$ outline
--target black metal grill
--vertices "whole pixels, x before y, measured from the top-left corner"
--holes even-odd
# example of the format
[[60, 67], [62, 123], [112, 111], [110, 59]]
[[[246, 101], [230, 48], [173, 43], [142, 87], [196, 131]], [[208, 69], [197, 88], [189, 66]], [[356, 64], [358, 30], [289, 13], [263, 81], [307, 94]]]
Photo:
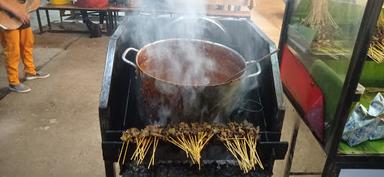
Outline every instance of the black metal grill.
[[[168, 38], [183, 37], [175, 28], [168, 28], [170, 24], [174, 24], [176, 17], [168, 16], [155, 16], [136, 15], [128, 17], [124, 20], [111, 38], [109, 43], [102, 88], [100, 98], [99, 112], [102, 140], [102, 146], [107, 176], [115, 176], [114, 164], [117, 160], [121, 144], [120, 137], [122, 131], [132, 127], [141, 128], [145, 126], [140, 120], [139, 107], [136, 92], [138, 87], [134, 69], [123, 63], [121, 57], [124, 50], [129, 47], [141, 48], [146, 44], [162, 39]], [[270, 59], [261, 61], [262, 71], [258, 78], [248, 80], [244, 96], [237, 109], [232, 112], [230, 119], [235, 121], [246, 120], [261, 128], [261, 141], [257, 147], [265, 169], [262, 173], [271, 174], [273, 166], [275, 160], [284, 158], [288, 146], [287, 142], [280, 142], [282, 124], [284, 116], [283, 99], [283, 94], [280, 82], [279, 67], [277, 56], [273, 55]], [[274, 44], [251, 22], [247, 19], [214, 18], [226, 32], [224, 33], [214, 25], [207, 25], [201, 39], [223, 44], [239, 52], [244, 58], [249, 59], [259, 58], [275, 50]], [[219, 142], [212, 142], [203, 150], [202, 159], [203, 163], [208, 164], [215, 162], [226, 163], [233, 162], [233, 158]], [[157, 152], [156, 161], [160, 164], [184, 163], [187, 159], [184, 153], [172, 145], [160, 144]], [[161, 35], [156, 35], [156, 30], [164, 31]], [[138, 36], [139, 32], [146, 36]]]

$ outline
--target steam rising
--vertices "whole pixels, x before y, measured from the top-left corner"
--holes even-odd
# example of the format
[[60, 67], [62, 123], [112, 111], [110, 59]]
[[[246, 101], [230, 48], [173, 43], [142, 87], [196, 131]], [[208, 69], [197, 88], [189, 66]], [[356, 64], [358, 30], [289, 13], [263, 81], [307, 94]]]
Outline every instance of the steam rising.
[[[138, 40], [135, 40], [139, 46], [153, 42], [153, 39], [180, 38], [204, 39], [205, 31], [207, 31], [207, 23], [213, 23], [205, 18], [201, 18], [202, 14], [205, 14], [207, 5], [206, 0], [185, 0], [181, 1], [177, 0], [162, 0], [158, 1], [148, 0], [142, 0], [138, 1], [135, 1], [144, 14], [146, 13], [171, 12], [180, 17], [176, 18], [172, 23], [165, 25], [163, 29], [154, 30], [155, 34], [148, 35], [146, 29], [150, 29], [151, 24], [146, 21], [137, 21], [138, 25], [144, 29], [136, 31], [140, 34], [135, 34]], [[177, 47], [183, 57], [182, 60], [176, 58], [172, 58], [176, 55], [168, 48], [172, 46], [164, 46], [155, 50], [151, 50], [148, 55], [156, 58], [159, 65], [157, 71], [161, 72], [164, 70], [168, 70], [169, 74], [168, 78], [174, 81], [182, 81], [182, 84], [190, 84], [197, 80], [201, 84], [208, 84], [210, 80], [206, 73], [216, 69], [214, 62], [197, 48], [195, 45], [182, 43], [185, 46]], [[169, 35], [169, 29], [172, 29], [173, 34]], [[164, 90], [164, 92], [169, 92], [169, 90]], [[162, 74], [160, 73], [155, 73], [155, 75]], [[162, 90], [167, 88], [158, 88]], [[166, 16], [170, 14], [165, 13]]]
[[[206, 89], [200, 85], [208, 85], [213, 82], [209, 74], [214, 71], [220, 71], [220, 66], [209, 57], [202, 49], [197, 47], [192, 43], [183, 43], [183, 46], [173, 46], [165, 45], [148, 51], [147, 55], [156, 59], [156, 68], [152, 74], [156, 79], [166, 71], [166, 76], [160, 76], [166, 78], [178, 85], [187, 85], [189, 89], [180, 90], [173, 85], [164, 84], [161, 80], [155, 83], [157, 90], [166, 95], [171, 95], [179, 91], [182, 111], [186, 115], [194, 114], [194, 112], [199, 111], [200, 117], [196, 118], [190, 118], [190, 122], [206, 121], [211, 122], [215, 121], [220, 122], [221, 113], [230, 110], [224, 110], [208, 120], [204, 117], [205, 113], [209, 112], [213, 110], [212, 106], [207, 106], [200, 96]], [[159, 11], [168, 12], [174, 12], [173, 16], [174, 20], [170, 23], [164, 23], [164, 25], [157, 25], [163, 22], [157, 21], [158, 24], [153, 24], [153, 20], [139, 20], [135, 21], [139, 29], [133, 30], [130, 36], [135, 47], [140, 48], [146, 45], [162, 39], [177, 38], [200, 39], [206, 40], [213, 35], [220, 35], [223, 41], [228, 40], [228, 34], [219, 22], [201, 16], [206, 13], [206, 9], [207, 5], [206, 0], [161, 0], [159, 1], [147, 0], [136, 1], [142, 10], [140, 15], [148, 15], [148, 18], [157, 18], [148, 14], [158, 13]], [[174, 110], [168, 105], [163, 103], [164, 100], [152, 98], [151, 103], [153, 105], [160, 104], [157, 114], [158, 119], [154, 122], [149, 122], [161, 125], [165, 125], [171, 121], [179, 121], [174, 119]], [[226, 90], [226, 98], [216, 98], [221, 100], [219, 104], [214, 106], [226, 107], [231, 110], [235, 109], [234, 103], [238, 103], [240, 98], [233, 98], [238, 90], [244, 91], [244, 88], [240, 89], [235, 87], [230, 90]], [[182, 56], [182, 58], [175, 58], [174, 47], [179, 51], [178, 56]], [[157, 15], [164, 15], [169, 16], [170, 14], [165, 13]], [[209, 29], [214, 29], [214, 31], [209, 31]], [[194, 85], [199, 85], [199, 87], [194, 87]], [[178, 103], [169, 103], [173, 105]], [[152, 29], [156, 26], [156, 30]]]
[[[146, 70], [148, 74], [158, 79], [170, 82], [179, 85], [207, 85], [211, 83], [212, 79], [212, 73], [218, 70], [216, 62], [209, 56], [206, 50], [204, 50], [204, 46], [199, 46], [195, 43], [200, 41], [196, 41], [184, 40], [180, 39], [178, 40], [172, 40], [172, 42], [168, 42], [160, 41], [153, 44], [147, 48], [145, 52], [145, 56], [149, 58], [145, 64], [148, 64]], [[164, 92], [173, 92], [165, 90]]]
[[[205, 24], [202, 24], [202, 20], [201, 16], [206, 14], [206, 0], [160, 0], [156, 1], [150, 0], [139, 0], [141, 1], [136, 1], [139, 9], [142, 9], [142, 15], [148, 14], [163, 15], [171, 15], [179, 17], [172, 23], [167, 25], [162, 29], [157, 29], [154, 35], [156, 39], [163, 39], [168, 36], [169, 28], [171, 28], [173, 32], [173, 37], [191, 38], [196, 39], [201, 39], [206, 28]], [[145, 31], [138, 31], [143, 34], [137, 36], [140, 36], [140, 41], [146, 42], [151, 40], [148, 36]], [[139, 25], [144, 28], [150, 26], [147, 21], [138, 21]]]

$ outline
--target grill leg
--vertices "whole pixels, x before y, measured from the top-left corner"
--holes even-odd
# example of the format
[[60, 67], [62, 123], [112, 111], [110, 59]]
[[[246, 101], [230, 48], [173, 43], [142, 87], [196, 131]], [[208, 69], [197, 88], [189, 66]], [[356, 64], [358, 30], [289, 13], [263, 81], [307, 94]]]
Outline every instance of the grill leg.
[[292, 137], [290, 143], [291, 143], [287, 157], [287, 162], [286, 160], [285, 168], [284, 177], [289, 177], [291, 173], [291, 169], [293, 160], [294, 152], [295, 152], [296, 142], [300, 125], [300, 121], [299, 118], [296, 117], [294, 121], [294, 127]]
[[104, 161], [105, 169], [106, 177], [116, 177], [116, 175], [115, 171], [114, 162], [112, 161], [113, 162], [108, 161]]

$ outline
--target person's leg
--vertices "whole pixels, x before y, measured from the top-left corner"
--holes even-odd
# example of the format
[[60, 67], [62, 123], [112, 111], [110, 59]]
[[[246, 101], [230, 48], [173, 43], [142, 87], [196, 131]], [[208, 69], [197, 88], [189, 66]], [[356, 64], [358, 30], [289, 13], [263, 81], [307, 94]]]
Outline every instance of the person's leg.
[[95, 24], [89, 19], [87, 11], [81, 11], [82, 19], [83, 19], [83, 23], [85, 23], [90, 33], [90, 36], [91, 38], [96, 37], [100, 37], [101, 35], [101, 29], [100, 25], [96, 24]]
[[20, 50], [21, 56], [23, 60], [24, 66], [25, 80], [30, 80], [49, 77], [49, 74], [41, 72], [42, 71], [36, 71], [36, 68], [34, 62], [33, 56], [34, 38], [33, 33], [31, 27], [20, 30]]
[[24, 66], [24, 73], [27, 74], [32, 75], [36, 75], [36, 69], [34, 63], [33, 55], [34, 39], [33, 33], [31, 27], [28, 28], [20, 30], [20, 52]]
[[100, 17], [99, 21], [100, 19], [100, 24], [103, 24], [105, 20], [105, 18], [107, 15], [105, 11], [101, 11], [100, 13], [99, 11], [99, 19]]
[[82, 17], [83, 23], [87, 24], [90, 20], [89, 19], [88, 14], [86, 10], [81, 10], [80, 12]]
[[6, 30], [4, 31], [0, 31], [0, 35], [1, 43], [3, 47], [5, 59], [5, 63], [8, 76], [8, 80], [10, 85], [15, 86], [20, 84], [18, 72], [18, 68], [20, 57], [20, 34], [19, 30]]

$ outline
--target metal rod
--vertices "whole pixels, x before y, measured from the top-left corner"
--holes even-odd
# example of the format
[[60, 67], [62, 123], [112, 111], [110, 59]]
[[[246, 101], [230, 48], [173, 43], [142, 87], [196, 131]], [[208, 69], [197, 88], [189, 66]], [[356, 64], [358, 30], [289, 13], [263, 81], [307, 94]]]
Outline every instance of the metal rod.
[[240, 74], [247, 70], [249, 66], [254, 64], [259, 63], [264, 60], [266, 59], [275, 53], [276, 53], [280, 50], [278, 49], [277, 49], [272, 52], [264, 56], [257, 60], [252, 60], [249, 62], [250, 63], [246, 65], [244, 69], [241, 70], [225, 81], [225, 83], [230, 81], [237, 77]]
[[40, 12], [38, 8], [36, 11], [36, 12], [38, 23], [40, 34], [44, 33], [43, 32], [43, 29], [41, 19]]
[[298, 117], [295, 117], [293, 121], [294, 121], [293, 132], [291, 138], [291, 144], [288, 152], [287, 159], [285, 164], [284, 175], [282, 176], [287, 177], [293, 175], [290, 170], [291, 170], [292, 165], [295, 151], [297, 139], [298, 134], [300, 126], [300, 121]]
[[46, 16], [48, 27], [49, 31], [50, 30], [52, 29], [51, 24], [49, 13], [49, 11], [47, 10], [45, 10]]

